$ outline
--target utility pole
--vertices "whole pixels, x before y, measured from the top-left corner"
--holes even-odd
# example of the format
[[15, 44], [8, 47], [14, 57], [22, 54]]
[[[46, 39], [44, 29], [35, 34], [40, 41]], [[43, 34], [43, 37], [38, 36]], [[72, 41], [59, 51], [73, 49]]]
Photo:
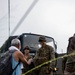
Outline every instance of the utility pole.
[[8, 31], [10, 37], [10, 0], [8, 0]]

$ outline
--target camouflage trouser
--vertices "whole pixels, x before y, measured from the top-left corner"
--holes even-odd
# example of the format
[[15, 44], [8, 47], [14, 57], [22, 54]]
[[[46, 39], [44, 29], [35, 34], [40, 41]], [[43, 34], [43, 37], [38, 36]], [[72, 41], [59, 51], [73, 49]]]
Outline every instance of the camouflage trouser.
[[39, 75], [53, 75], [53, 72], [48, 73], [42, 72], [40, 72]]
[[74, 63], [70, 63], [66, 65], [64, 73], [64, 75], [75, 75], [75, 61]]
[[37, 75], [53, 75], [53, 71], [51, 71], [49, 72], [47, 67], [41, 67], [39, 70], [39, 74]]
[[71, 73], [66, 71], [65, 70], [64, 75], [75, 75], [75, 72], [71, 72]]

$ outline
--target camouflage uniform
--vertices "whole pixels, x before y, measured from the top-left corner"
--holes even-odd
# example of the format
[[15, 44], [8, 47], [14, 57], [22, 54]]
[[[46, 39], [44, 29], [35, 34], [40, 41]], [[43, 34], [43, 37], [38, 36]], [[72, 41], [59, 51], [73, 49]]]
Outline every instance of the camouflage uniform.
[[[75, 56], [70, 56], [68, 57], [67, 58], [67, 62], [66, 60], [65, 68], [64, 75], [75, 75]], [[69, 40], [69, 44], [67, 50], [67, 54], [74, 53], [75, 51], [75, 36], [71, 37]]]
[[[75, 56], [70, 56], [68, 57], [67, 58], [66, 64], [65, 68], [64, 75], [75, 75]], [[73, 53], [75, 52], [74, 50]], [[71, 51], [71, 53], [72, 53], [72, 52]]]
[[[53, 48], [51, 46], [45, 45], [45, 46], [40, 48], [37, 52], [34, 58], [34, 62], [35, 66], [39, 65], [45, 62], [55, 58], [55, 56]], [[53, 69], [55, 65], [54, 64], [56, 63], [53, 62], [48, 64], [47, 64], [39, 68], [38, 69], [38, 74], [36, 75], [53, 75], [53, 73], [52, 69]]]
[[[30, 65], [24, 64], [23, 63], [24, 68], [22, 70], [23, 74], [24, 73], [33, 68], [34, 66], [33, 61]], [[31, 72], [26, 75], [34, 75], [34, 72]], [[25, 59], [28, 60], [33, 57], [29, 55], [28, 58]]]

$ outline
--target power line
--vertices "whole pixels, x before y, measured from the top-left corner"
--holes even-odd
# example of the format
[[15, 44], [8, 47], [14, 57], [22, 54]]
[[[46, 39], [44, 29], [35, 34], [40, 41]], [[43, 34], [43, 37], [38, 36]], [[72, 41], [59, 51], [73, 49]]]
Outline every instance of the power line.
[[18, 28], [21, 24], [26, 18], [34, 6], [38, 1], [39, 0], [34, 0], [32, 4], [30, 6], [26, 12], [20, 20], [12, 32], [11, 35], [15, 34], [14, 33]]

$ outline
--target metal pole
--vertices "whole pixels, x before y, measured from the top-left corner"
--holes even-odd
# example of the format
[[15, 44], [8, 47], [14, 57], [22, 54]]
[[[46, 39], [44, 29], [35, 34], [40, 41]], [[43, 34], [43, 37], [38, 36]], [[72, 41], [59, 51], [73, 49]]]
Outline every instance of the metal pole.
[[8, 0], [8, 31], [10, 37], [10, 0]]

